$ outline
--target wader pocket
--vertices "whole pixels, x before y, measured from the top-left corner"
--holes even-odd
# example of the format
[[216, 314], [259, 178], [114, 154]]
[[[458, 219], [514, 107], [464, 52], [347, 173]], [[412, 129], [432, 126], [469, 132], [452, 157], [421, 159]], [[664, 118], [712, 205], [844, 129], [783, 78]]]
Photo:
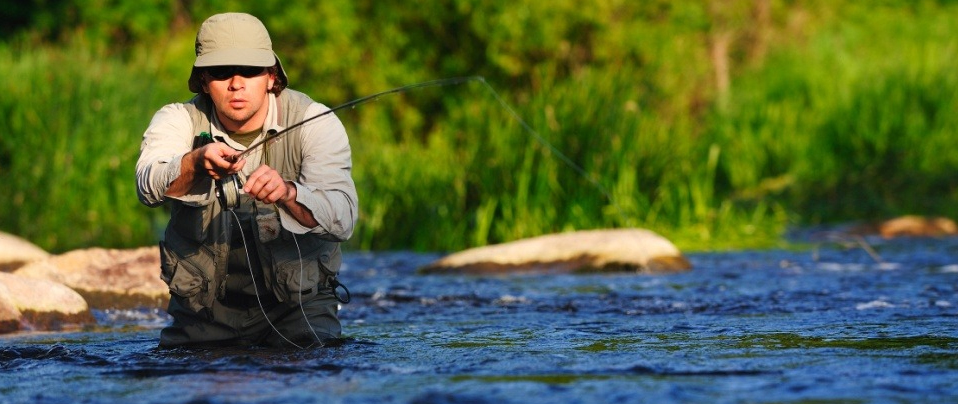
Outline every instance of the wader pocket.
[[[303, 298], [312, 296], [316, 291], [320, 276], [319, 263], [315, 255], [321, 241], [317, 240], [313, 237], [296, 236], [296, 243], [291, 240], [280, 240], [273, 243], [272, 254], [276, 287], [276, 297], [281, 301], [291, 301], [299, 304], [301, 294]], [[285, 239], [290, 234], [284, 234]], [[300, 250], [297, 250], [297, 242]]]
[[276, 272], [276, 279], [280, 286], [280, 291], [276, 296], [282, 300], [287, 300], [299, 303], [301, 293], [303, 297], [308, 297], [315, 293], [318, 280], [319, 271], [315, 261], [304, 259], [277, 263]]
[[192, 297], [204, 289], [207, 282], [203, 277], [201, 271], [193, 266], [189, 262], [180, 259], [168, 248], [164, 242], [160, 242], [161, 274], [161, 279], [168, 285], [171, 292], [176, 295], [187, 298]]

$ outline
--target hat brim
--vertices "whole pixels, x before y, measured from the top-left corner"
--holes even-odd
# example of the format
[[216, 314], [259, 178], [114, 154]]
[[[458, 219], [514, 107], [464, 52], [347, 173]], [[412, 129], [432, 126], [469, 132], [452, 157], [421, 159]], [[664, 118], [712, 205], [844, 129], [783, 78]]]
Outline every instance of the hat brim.
[[262, 66], [264, 67], [273, 66], [276, 62], [277, 57], [273, 51], [265, 49], [224, 49], [212, 52], [197, 57], [194, 66], [200, 67], [236, 65], [247, 66]]

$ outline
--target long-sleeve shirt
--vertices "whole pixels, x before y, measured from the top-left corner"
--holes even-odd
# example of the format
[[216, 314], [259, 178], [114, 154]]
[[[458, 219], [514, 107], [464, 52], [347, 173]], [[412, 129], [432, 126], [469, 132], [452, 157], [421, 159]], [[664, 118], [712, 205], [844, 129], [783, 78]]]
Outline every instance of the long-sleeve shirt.
[[[313, 228], [305, 227], [283, 209], [279, 209], [282, 226], [295, 234], [315, 233], [343, 241], [350, 237], [358, 218], [358, 197], [351, 175], [351, 151], [345, 129], [337, 117], [331, 113], [302, 125], [300, 134], [303, 138], [303, 157], [301, 170], [295, 184], [297, 191], [296, 201], [309, 209], [319, 225]], [[183, 103], [172, 103], [163, 107], [155, 114], [143, 136], [140, 156], [136, 165], [137, 189], [139, 200], [149, 207], [159, 206], [169, 198], [175, 198], [188, 205], [204, 206], [215, 201], [214, 182], [208, 177], [200, 179], [186, 195], [175, 197], [165, 195], [169, 185], [180, 176], [182, 157], [192, 150], [193, 138], [196, 134], [189, 111]], [[268, 112], [262, 133], [253, 143], [260, 141], [270, 129], [279, 131], [283, 129], [277, 121], [276, 96], [270, 94]], [[212, 113], [210, 134], [237, 150], [245, 150], [246, 146], [231, 140]], [[259, 147], [247, 155], [243, 173], [249, 176], [260, 164], [264, 147]], [[306, 110], [305, 117], [317, 116], [330, 108], [314, 102]]]

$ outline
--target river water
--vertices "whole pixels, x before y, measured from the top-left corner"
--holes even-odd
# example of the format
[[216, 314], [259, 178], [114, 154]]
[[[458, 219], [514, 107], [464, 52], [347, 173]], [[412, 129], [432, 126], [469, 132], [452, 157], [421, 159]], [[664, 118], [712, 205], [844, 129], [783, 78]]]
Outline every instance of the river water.
[[808, 250], [691, 254], [692, 272], [668, 275], [602, 274], [524, 274], [500, 276], [418, 275], [414, 270], [439, 255], [407, 253], [347, 253], [342, 279], [354, 297], [341, 311], [346, 341], [342, 346], [286, 351], [262, 348], [201, 351], [156, 349], [159, 329], [169, 321], [162, 311], [97, 312], [99, 326], [82, 332], [17, 334], [0, 337], [0, 403], [567, 403], [709, 403], [958, 402], [958, 239], [872, 241], [879, 258], [856, 246], [824, 245]]

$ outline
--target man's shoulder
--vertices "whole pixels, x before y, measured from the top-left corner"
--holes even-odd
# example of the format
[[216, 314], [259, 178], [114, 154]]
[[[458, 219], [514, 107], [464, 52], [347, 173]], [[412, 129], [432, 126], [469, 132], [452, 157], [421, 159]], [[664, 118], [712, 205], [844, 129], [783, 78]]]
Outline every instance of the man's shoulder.
[[202, 104], [198, 97], [194, 97], [189, 100], [181, 102], [175, 102], [169, 103], [161, 107], [155, 114], [152, 120], [155, 124], [168, 126], [182, 129], [188, 132], [193, 132], [191, 128], [203, 126], [203, 122], [208, 119], [205, 115], [207, 110]]
[[208, 110], [211, 104], [211, 100], [208, 95], [202, 94], [197, 94], [185, 101], [177, 103], [174, 103], [174, 105], [179, 105], [183, 108], [188, 109], [192, 109], [202, 111]]
[[205, 106], [208, 101], [202, 99], [203, 97], [196, 95], [189, 99], [184, 101], [171, 102], [162, 106], [160, 112], [170, 113], [175, 111], [178, 113], [190, 113], [194, 111], [202, 111], [206, 109]]
[[286, 88], [280, 93], [279, 98], [295, 104], [300, 104], [304, 106], [307, 106], [315, 102], [310, 96], [302, 92]]
[[188, 102], [173, 102], [175, 103], [170, 103], [163, 106], [156, 112], [156, 116], [166, 118], [166, 119], [185, 118], [191, 115], [193, 111], [197, 111], [195, 105]]

